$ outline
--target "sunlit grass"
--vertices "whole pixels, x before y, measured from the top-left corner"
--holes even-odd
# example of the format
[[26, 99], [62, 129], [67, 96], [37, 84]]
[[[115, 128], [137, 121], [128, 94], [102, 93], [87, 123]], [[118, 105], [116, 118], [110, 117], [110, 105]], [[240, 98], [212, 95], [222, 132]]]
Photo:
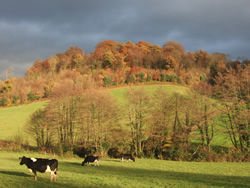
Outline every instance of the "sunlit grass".
[[45, 107], [48, 102], [36, 102], [38, 103], [34, 103], [25, 105], [16, 106], [7, 108], [1, 108], [0, 111], [0, 131], [1, 129], [0, 139], [6, 140], [7, 139], [11, 139], [18, 134], [23, 134], [23, 128], [26, 122], [30, 115], [38, 109], [43, 108]]
[[[147, 85], [143, 86], [133, 86], [131, 87], [142, 88], [148, 93], [152, 96], [157, 90], [157, 89], [161, 88], [165, 91], [170, 95], [177, 93], [179, 94], [186, 95], [189, 90], [189, 88], [183, 86], [169, 85]], [[127, 87], [118, 88], [110, 89], [109, 91], [117, 100], [119, 104], [125, 104], [127, 101], [125, 97], [127, 91], [129, 87], [129, 86]]]
[[121, 163], [119, 159], [100, 159], [100, 167], [90, 166], [81, 166], [82, 159], [78, 158], [70, 159], [63, 159], [56, 157], [59, 162], [59, 172], [57, 178], [57, 182], [49, 183], [50, 174], [46, 174], [38, 173], [38, 180], [34, 182], [34, 175], [28, 171], [27, 167], [19, 165], [19, 157], [24, 155], [27, 157], [34, 157], [53, 158], [53, 156], [36, 153], [16, 153], [0, 152], [0, 187], [246, 187], [250, 186], [250, 163], [219, 163], [197, 162], [179, 162], [159, 160], [149, 159], [136, 159], [136, 162], [127, 162]]

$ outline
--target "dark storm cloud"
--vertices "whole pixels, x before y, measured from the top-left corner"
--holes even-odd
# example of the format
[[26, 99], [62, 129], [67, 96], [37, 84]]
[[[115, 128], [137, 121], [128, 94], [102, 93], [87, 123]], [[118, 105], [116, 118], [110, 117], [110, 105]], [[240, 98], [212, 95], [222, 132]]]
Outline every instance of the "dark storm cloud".
[[245, 56], [250, 58], [250, 36], [249, 32], [250, 28], [249, 14], [250, 6], [250, 1], [246, 0], [164, 0], [129, 0], [125, 1], [121, 0], [45, 0], [41, 1], [31, 0], [13, 0], [3, 1], [1, 0], [0, 15], [0, 72], [10, 66], [14, 67], [15, 76], [22, 76], [26, 70], [27, 66], [31, 66], [37, 58], [45, 59], [51, 55], [65, 51], [71, 46], [79, 46], [86, 52], [93, 51], [96, 44], [104, 40], [115, 40], [119, 42], [131, 40], [136, 43], [140, 40], [146, 41], [160, 45], [169, 40], [174, 40], [180, 42], [185, 47], [186, 51], [195, 51], [201, 49], [208, 51], [209, 53], [218, 52], [230, 54], [235, 58], [238, 56]]

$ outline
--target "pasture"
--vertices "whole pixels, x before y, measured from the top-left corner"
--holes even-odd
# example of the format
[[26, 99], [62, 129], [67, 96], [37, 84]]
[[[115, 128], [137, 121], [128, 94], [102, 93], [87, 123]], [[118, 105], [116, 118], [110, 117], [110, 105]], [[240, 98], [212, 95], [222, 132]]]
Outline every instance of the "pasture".
[[[100, 159], [100, 167], [90, 166], [81, 166], [83, 159], [78, 157], [70, 158], [62, 158], [55, 156], [59, 163], [59, 172], [57, 178], [57, 182], [50, 183], [50, 174], [46, 174], [38, 173], [38, 180], [34, 182], [34, 175], [28, 171], [27, 167], [19, 165], [20, 162], [18, 158], [24, 156], [29, 157], [54, 158], [54, 156], [35, 152], [13, 152], [1, 151], [0, 147], [0, 188], [11, 187], [62, 187], [153, 187], [250, 187], [250, 163], [226, 163], [192, 162], [183, 162], [167, 161], [152, 159], [136, 159], [136, 162], [125, 162], [121, 163], [119, 159]], [[28, 117], [36, 110], [45, 107], [48, 102], [39, 102], [26, 105], [0, 109], [0, 132], [1, 130], [0, 140], [7, 140], [12, 139], [19, 134], [29, 141], [30, 144], [34, 144], [24, 131], [23, 133], [23, 128]], [[124, 96], [127, 87], [123, 88], [107, 89], [117, 100], [121, 105], [127, 102]], [[165, 85], [160, 85], [163, 89], [171, 94], [175, 93], [186, 94], [188, 88], [179, 86]], [[218, 126], [213, 144], [223, 146], [227, 145], [222, 133]], [[145, 86], [144, 89], [151, 94], [160, 86], [157, 85]]]
[[[22, 129], [30, 115], [38, 109], [41, 109], [45, 107], [48, 102], [36, 102], [38, 103], [34, 103], [25, 105], [16, 106], [7, 108], [1, 108], [0, 111], [0, 129], [1, 133], [0, 136], [0, 140], [10, 140], [12, 139], [19, 134], [23, 134]], [[32, 139], [28, 139], [29, 142]]]
[[136, 162], [125, 162], [121, 163], [119, 159], [100, 159], [100, 167], [90, 166], [81, 166], [82, 159], [78, 158], [62, 159], [56, 156], [59, 162], [59, 171], [56, 182], [49, 183], [50, 174], [38, 173], [38, 177], [37, 181], [34, 181], [34, 175], [28, 171], [27, 167], [19, 165], [19, 160], [18, 158], [24, 155], [27, 157], [37, 157], [52, 158], [54, 156], [36, 153], [11, 153], [0, 151], [0, 187], [4, 188], [7, 187], [22, 187], [75, 187], [250, 187], [250, 163], [219, 163], [197, 162], [179, 162], [150, 159], [136, 159]]
[[[183, 86], [169, 85], [146, 85], [142, 86], [132, 86], [131, 88], [134, 87], [138, 88], [143, 87], [145, 91], [149, 93], [150, 95], [154, 94], [157, 89], [161, 87], [162, 89], [171, 95], [175, 93], [182, 94], [184, 95], [185, 94], [188, 92], [189, 88]], [[119, 104], [125, 104], [127, 102], [125, 98], [125, 95], [128, 88], [130, 88], [131, 87], [120, 87], [122, 88], [117, 88], [109, 89], [110, 94], [116, 98]]]

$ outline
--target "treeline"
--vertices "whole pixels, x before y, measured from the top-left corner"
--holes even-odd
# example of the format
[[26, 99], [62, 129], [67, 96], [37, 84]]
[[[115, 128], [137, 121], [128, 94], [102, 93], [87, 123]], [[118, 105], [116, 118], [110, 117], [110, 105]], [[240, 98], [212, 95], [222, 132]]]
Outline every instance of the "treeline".
[[7, 106], [16, 105], [44, 98], [49, 98], [52, 92], [63, 86], [66, 82], [71, 87], [83, 88], [83, 91], [86, 87], [86, 80], [95, 83], [96, 86], [106, 86], [104, 87], [155, 81], [158, 82], [170, 82], [192, 86], [196, 85], [203, 81], [205, 81], [214, 86], [220, 81], [219, 79], [228, 73], [229, 68], [240, 74], [249, 64], [249, 60], [245, 58], [239, 58], [235, 61], [231, 60], [230, 56], [220, 53], [210, 54], [202, 50], [195, 52], [185, 52], [184, 48], [180, 43], [173, 41], [168, 41], [161, 47], [144, 41], [140, 41], [136, 44], [130, 41], [125, 43], [108, 40], [97, 44], [95, 51], [90, 53], [85, 54], [81, 48], [77, 47], [70, 47], [65, 53], [61, 53], [54, 55], [43, 61], [39, 59], [35, 61], [32, 67], [28, 68], [24, 78], [16, 78], [12, 76], [12, 71], [8, 70], [4, 73], [0, 82], [0, 106]]
[[[248, 161], [249, 137], [249, 110], [246, 104], [222, 103], [221, 105], [204, 95], [201, 95], [196, 92], [191, 92], [187, 95], [183, 95], [175, 94], [171, 96], [161, 88], [151, 95], [145, 91], [143, 87], [133, 87], [128, 89], [125, 96], [126, 104], [122, 105], [118, 103], [108, 92], [97, 90], [88, 90], [84, 94], [55, 99], [43, 110], [39, 110], [33, 114], [25, 127], [36, 142], [39, 149], [64, 155], [68, 152], [84, 156], [88, 154], [97, 154], [103, 157], [117, 157], [122, 153], [130, 153], [138, 157], [148, 157], [175, 160], [198, 161], [202, 160], [213, 161]], [[227, 149], [215, 150], [211, 145], [212, 140], [220, 134], [214, 130], [218, 129], [218, 121], [223, 121], [224, 125], [223, 130], [232, 144], [232, 150]], [[202, 91], [209, 91], [208, 87], [204, 87]], [[199, 141], [195, 144], [193, 143], [194, 139]]]

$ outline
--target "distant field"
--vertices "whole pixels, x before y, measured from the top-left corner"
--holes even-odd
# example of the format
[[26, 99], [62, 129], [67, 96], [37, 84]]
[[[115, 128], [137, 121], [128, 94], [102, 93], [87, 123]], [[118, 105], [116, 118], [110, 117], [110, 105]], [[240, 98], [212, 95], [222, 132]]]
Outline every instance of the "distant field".
[[23, 130], [23, 126], [24, 126], [28, 118], [32, 113], [38, 109], [43, 108], [46, 106], [47, 102], [36, 102], [38, 103], [34, 103], [25, 105], [16, 106], [14, 107], [4, 108], [0, 109], [0, 129], [1, 133], [0, 135], [0, 139], [6, 140], [7, 139], [11, 139], [19, 133], [22, 134]]
[[28, 171], [27, 167], [19, 165], [19, 161], [18, 158], [25, 155], [27, 157], [37, 157], [52, 158], [53, 156], [47, 155], [43, 155], [36, 153], [11, 153], [0, 151], [0, 187], [4, 188], [9, 187], [13, 188], [18, 187], [22, 188], [25, 187], [62, 187], [115, 187], [178, 187], [231, 187], [250, 187], [250, 163], [219, 163], [197, 162], [179, 162], [159, 160], [149, 159], [136, 159], [136, 162], [126, 162], [122, 163], [117, 159], [101, 159], [99, 167], [91, 166], [81, 166], [82, 159], [78, 158], [74, 159], [65, 159], [57, 158], [59, 162], [59, 173], [57, 177], [57, 182], [49, 183], [50, 174], [46, 174], [38, 173], [38, 180], [34, 182], [34, 175]]
[[[132, 86], [137, 88], [144, 87], [145, 91], [152, 95], [157, 89], [161, 87], [164, 90], [170, 94], [170, 95], [175, 93], [182, 94], [186, 94], [189, 89], [189, 88], [181, 86], [169, 85], [147, 85], [143, 86]], [[118, 101], [118, 102], [122, 104], [126, 103], [125, 95], [127, 90], [129, 87], [129, 86], [127, 87], [118, 88], [110, 89], [109, 91]]]

